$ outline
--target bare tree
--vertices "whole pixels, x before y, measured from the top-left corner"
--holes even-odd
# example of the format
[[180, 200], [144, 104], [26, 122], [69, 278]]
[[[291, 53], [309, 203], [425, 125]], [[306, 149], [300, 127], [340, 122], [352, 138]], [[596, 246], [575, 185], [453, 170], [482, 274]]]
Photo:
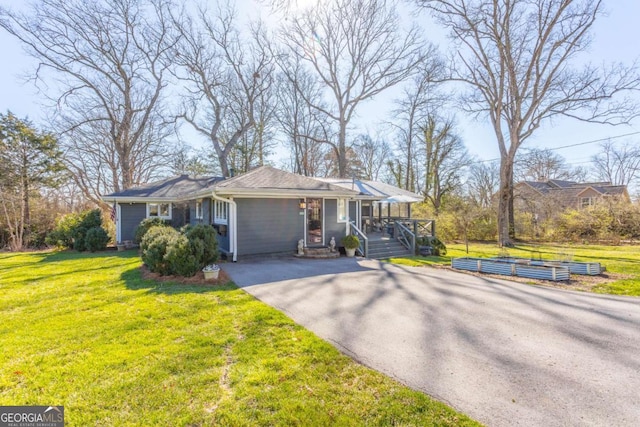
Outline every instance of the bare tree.
[[[275, 137], [277, 122], [276, 118], [277, 108], [277, 103], [273, 101], [277, 97], [274, 85], [270, 87], [259, 95], [254, 105], [254, 126], [246, 131], [240, 138], [230, 154], [230, 162], [236, 172], [241, 173], [249, 171], [254, 167], [265, 165], [266, 158], [272, 151], [277, 143]], [[241, 116], [237, 122], [245, 121], [246, 111], [240, 110], [235, 114]]]
[[496, 162], [478, 162], [471, 164], [469, 169], [466, 184], [468, 197], [469, 196], [474, 204], [483, 208], [487, 208], [492, 206], [494, 197], [499, 187], [499, 164]]
[[616, 147], [611, 141], [607, 141], [601, 144], [602, 151], [598, 154], [593, 156], [592, 160], [595, 167], [595, 172], [598, 178], [616, 185], [630, 186], [640, 175], [640, 147], [635, 143], [624, 143], [621, 147]]
[[200, 8], [194, 17], [182, 11], [180, 16], [174, 16], [174, 22], [182, 38], [175, 50], [175, 62], [178, 66], [177, 77], [186, 83], [187, 94], [184, 98], [183, 111], [179, 118], [187, 122], [201, 135], [209, 140], [217, 156], [222, 174], [229, 177], [231, 153], [250, 129], [256, 125], [256, 108], [260, 100], [272, 83], [273, 60], [266, 45], [266, 36], [261, 25], [252, 27], [249, 35], [243, 35], [235, 24], [235, 11], [227, 4], [214, 12]]
[[[338, 165], [337, 172], [340, 177], [347, 176], [347, 129], [356, 112], [359, 105], [409, 77], [415, 70], [417, 64], [426, 61], [417, 29], [404, 32], [395, 11], [396, 3], [383, 0], [337, 0], [330, 2], [319, 2], [312, 8], [292, 19], [291, 23], [282, 29], [281, 38], [286, 47], [285, 53], [280, 56], [284, 73], [293, 81], [290, 64], [299, 61], [306, 64], [314, 74], [326, 87], [325, 95], [332, 101], [327, 105], [309, 98], [305, 99], [313, 109], [321, 113], [334, 123], [337, 130], [337, 140], [327, 142], [334, 152]], [[301, 91], [301, 97], [306, 95]]]
[[391, 149], [387, 143], [379, 137], [375, 139], [368, 134], [360, 134], [357, 138], [354, 144], [354, 150], [360, 166], [358, 176], [364, 179], [376, 181], [380, 180], [380, 174], [391, 155]]
[[504, 0], [500, 1], [480, 0], [417, 0], [418, 3], [430, 9], [441, 24], [449, 29], [456, 48], [452, 78], [465, 84], [469, 90], [462, 98], [464, 110], [472, 113], [488, 115], [495, 132], [501, 156], [498, 223], [498, 240], [503, 245], [510, 245], [513, 234], [513, 172], [515, 156], [521, 146], [538, 128], [542, 122], [555, 116], [562, 115], [587, 121], [613, 124], [625, 122], [637, 114], [637, 106], [626, 98], [616, 103], [614, 96], [630, 89], [637, 89], [640, 83], [634, 68], [615, 65], [606, 70], [587, 65], [580, 68], [571, 68], [572, 61], [589, 47], [591, 36], [590, 29], [603, 10], [602, 0]]
[[581, 181], [584, 177], [584, 170], [577, 168], [573, 168], [567, 163], [565, 158], [558, 154], [548, 149], [531, 149], [521, 151], [516, 157], [514, 164], [514, 174], [518, 181], [537, 181], [558, 180]]
[[308, 176], [324, 176], [325, 172], [322, 167], [323, 160], [327, 153], [327, 143], [331, 137], [331, 125], [325, 121], [325, 117], [309, 105], [322, 105], [322, 92], [319, 82], [297, 62], [293, 66], [286, 75], [282, 75], [278, 83], [277, 98], [278, 109], [277, 116], [280, 128], [286, 139], [284, 144], [290, 148], [292, 165], [291, 170], [296, 173]]
[[187, 144], [183, 143], [174, 147], [170, 157], [170, 173], [173, 175], [184, 175], [201, 176], [214, 174], [217, 165], [212, 157], [210, 150], [195, 150]]
[[454, 132], [454, 121], [450, 119], [439, 119], [433, 115], [429, 115], [422, 129], [424, 139], [425, 181], [423, 192], [425, 199], [430, 201], [437, 215], [440, 209], [444, 197], [452, 192], [461, 185], [461, 180], [465, 168], [471, 163], [471, 159], [462, 141]]
[[395, 130], [397, 141], [397, 152], [401, 153], [404, 173], [404, 178], [401, 187], [414, 192], [420, 186], [418, 182], [422, 172], [421, 164], [422, 160], [417, 156], [423, 135], [421, 127], [427, 119], [428, 115], [443, 107], [446, 101], [444, 95], [437, 90], [437, 82], [444, 77], [443, 63], [437, 59], [436, 49], [431, 46], [426, 46], [429, 52], [427, 56], [433, 59], [419, 66], [418, 72], [411, 81], [404, 89], [402, 97], [395, 101], [397, 106], [392, 113], [395, 120], [390, 123]]
[[43, 83], [49, 97], [57, 103], [56, 129], [67, 152], [68, 165], [85, 196], [97, 202], [101, 193], [125, 189], [144, 181], [152, 171], [162, 164], [163, 142], [168, 133], [166, 124], [161, 120], [161, 108], [169, 63], [167, 53], [176, 40], [165, 18], [168, 7], [168, 1], [124, 0], [106, 0], [91, 2], [76, 0], [42, 0], [35, 3], [27, 15], [0, 8], [0, 26], [20, 40], [32, 56], [38, 60], [38, 67], [33, 77], [36, 83]]

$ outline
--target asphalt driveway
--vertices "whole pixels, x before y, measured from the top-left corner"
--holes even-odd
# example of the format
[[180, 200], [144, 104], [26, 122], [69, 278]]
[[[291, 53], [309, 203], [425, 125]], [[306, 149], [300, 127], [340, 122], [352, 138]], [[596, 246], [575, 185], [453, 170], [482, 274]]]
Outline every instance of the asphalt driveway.
[[361, 363], [384, 373], [415, 389], [420, 390], [490, 426], [640, 426], [640, 299], [572, 292], [480, 277], [438, 269], [401, 267], [375, 261], [341, 258], [336, 260], [313, 260], [287, 259], [241, 262], [223, 266], [234, 281], [252, 295], [283, 312]]

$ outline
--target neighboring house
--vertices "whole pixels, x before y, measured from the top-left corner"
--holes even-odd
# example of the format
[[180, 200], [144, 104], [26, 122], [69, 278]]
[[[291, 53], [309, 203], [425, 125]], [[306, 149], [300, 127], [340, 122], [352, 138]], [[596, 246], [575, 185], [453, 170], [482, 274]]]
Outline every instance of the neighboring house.
[[213, 225], [218, 232], [219, 245], [222, 251], [232, 256], [234, 261], [239, 256], [294, 251], [297, 243], [301, 238], [307, 247], [328, 245], [333, 236], [339, 244], [341, 238], [348, 233], [351, 222], [359, 228], [373, 217], [373, 204], [380, 202], [394, 203], [402, 202], [407, 204], [423, 200], [419, 195], [385, 184], [370, 181], [321, 179], [306, 177], [266, 166], [262, 166], [244, 174], [227, 179], [211, 177], [195, 178], [184, 175], [101, 197], [104, 201], [115, 205], [117, 242], [132, 240], [137, 226], [144, 218], [157, 217], [169, 220], [176, 226], [201, 223]]
[[516, 184], [514, 194], [514, 202], [515, 210], [527, 212], [536, 215], [541, 221], [567, 209], [581, 209], [594, 205], [607, 198], [619, 198], [625, 201], [631, 201], [626, 186], [617, 186], [607, 182], [579, 183], [574, 181], [556, 180], [546, 181], [526, 181]]

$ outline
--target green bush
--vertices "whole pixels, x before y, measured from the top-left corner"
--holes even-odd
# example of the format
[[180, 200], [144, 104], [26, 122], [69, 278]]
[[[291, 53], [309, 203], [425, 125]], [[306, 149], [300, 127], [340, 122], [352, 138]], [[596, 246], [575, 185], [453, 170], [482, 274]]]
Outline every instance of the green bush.
[[360, 243], [359, 239], [357, 236], [353, 235], [348, 235], [344, 237], [341, 240], [342, 245], [347, 249], [356, 249], [359, 247]]
[[184, 234], [163, 224], [154, 226], [147, 230], [140, 244], [143, 261], [151, 271], [166, 275], [178, 275], [186, 277], [191, 277], [206, 265], [217, 262], [218, 256], [218, 248], [215, 228], [209, 225], [197, 225], [183, 228]]
[[419, 238], [416, 242], [416, 246], [430, 246], [432, 249], [432, 254], [436, 256], [442, 256], [446, 255], [447, 251], [446, 245], [442, 241], [436, 237], [430, 236], [426, 236]]
[[168, 243], [164, 257], [168, 269], [171, 274], [187, 277], [195, 275], [198, 270], [202, 268], [192, 250], [192, 246], [186, 236], [178, 234], [173, 237]]
[[88, 231], [94, 228], [101, 228], [102, 220], [102, 213], [98, 208], [93, 210], [87, 211], [80, 213], [80, 221], [73, 232], [74, 248], [79, 251], [84, 251], [88, 249], [86, 244], [87, 240], [86, 238]]
[[157, 226], [171, 227], [170, 226], [169, 222], [161, 218], [154, 217], [156, 218], [147, 218], [141, 221], [135, 231], [134, 238], [134, 242], [138, 244], [142, 242], [143, 238], [150, 228]]
[[612, 217], [609, 210], [602, 206], [593, 206], [588, 208], [577, 210], [568, 210], [561, 214], [558, 220], [558, 227], [557, 232], [561, 238], [576, 241], [583, 241], [596, 240], [602, 238], [608, 234], [609, 228], [612, 222]]
[[73, 247], [73, 237], [74, 231], [80, 222], [81, 219], [79, 214], [69, 214], [62, 217], [58, 220], [55, 228], [49, 233], [45, 239], [45, 243], [50, 246], [53, 246], [72, 249]]
[[[100, 228], [107, 236], [107, 240], [105, 246], [109, 239], [106, 231], [102, 226], [102, 212], [98, 209], [94, 209], [75, 214], [69, 214], [60, 219], [55, 229], [45, 238], [45, 242], [52, 246], [72, 248], [82, 252], [90, 248], [87, 245], [87, 233], [94, 228]], [[93, 231], [92, 244], [96, 238], [98, 243], [102, 238], [102, 232]]]
[[84, 244], [85, 248], [91, 252], [93, 252], [105, 250], [110, 238], [106, 230], [102, 227], [93, 227], [86, 232], [85, 240]]
[[189, 242], [192, 254], [193, 254], [200, 268], [216, 262], [219, 256], [217, 236], [216, 230], [210, 225], [198, 224], [198, 225], [187, 227], [185, 229], [185, 235]]
[[156, 272], [162, 275], [172, 274], [171, 268], [165, 257], [167, 253], [169, 245], [181, 234], [178, 231], [170, 227], [160, 226], [155, 226], [150, 228], [144, 236], [141, 243], [142, 259], [144, 263], [152, 272]]

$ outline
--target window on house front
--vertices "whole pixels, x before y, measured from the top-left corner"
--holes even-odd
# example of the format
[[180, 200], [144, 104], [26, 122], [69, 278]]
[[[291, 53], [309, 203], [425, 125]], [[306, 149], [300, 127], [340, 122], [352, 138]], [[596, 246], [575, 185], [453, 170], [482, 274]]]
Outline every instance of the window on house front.
[[227, 203], [217, 200], [215, 201], [214, 218], [214, 222], [217, 224], [227, 224], [228, 218], [228, 212]]
[[591, 197], [585, 197], [581, 198], [581, 206], [582, 208], [586, 208], [595, 204], [595, 198]]
[[202, 200], [198, 200], [196, 201], [195, 210], [195, 215], [196, 219], [201, 220], [203, 219], [203, 204]]
[[347, 207], [348, 205], [346, 200], [344, 199], [338, 199], [337, 206], [337, 214], [338, 222], [346, 222], [348, 218]]
[[147, 217], [157, 217], [165, 219], [171, 219], [171, 203], [147, 203]]

